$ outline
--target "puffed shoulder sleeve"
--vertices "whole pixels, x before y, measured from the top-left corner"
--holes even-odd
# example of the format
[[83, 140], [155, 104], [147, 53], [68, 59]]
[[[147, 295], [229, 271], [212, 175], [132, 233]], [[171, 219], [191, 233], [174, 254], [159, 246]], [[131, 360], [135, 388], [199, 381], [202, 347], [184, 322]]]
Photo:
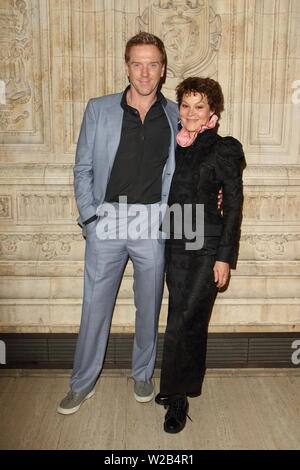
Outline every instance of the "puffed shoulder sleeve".
[[243, 191], [242, 174], [245, 164], [245, 159], [243, 149], [241, 143], [233, 137], [223, 137], [218, 143], [216, 151], [216, 175], [222, 186], [223, 196], [222, 208], [223, 214], [223, 229], [216, 260], [226, 262], [235, 265], [240, 231], [241, 215], [241, 211], [243, 200]]
[[228, 136], [229, 137], [224, 137], [218, 142], [217, 149], [216, 164], [217, 162], [217, 175], [220, 180], [229, 179], [233, 177], [237, 177], [242, 175], [242, 171], [244, 167], [245, 163], [245, 159], [242, 144], [236, 139], [232, 137]]

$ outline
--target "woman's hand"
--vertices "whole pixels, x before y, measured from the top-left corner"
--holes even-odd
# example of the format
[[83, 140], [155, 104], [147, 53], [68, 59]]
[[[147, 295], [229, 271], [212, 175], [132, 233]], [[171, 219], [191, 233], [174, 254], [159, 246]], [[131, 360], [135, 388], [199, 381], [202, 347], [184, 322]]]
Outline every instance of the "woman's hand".
[[214, 278], [215, 282], [218, 282], [217, 286], [218, 288], [222, 287], [227, 283], [229, 276], [230, 269], [229, 264], [229, 263], [218, 261], [216, 261], [213, 269], [214, 271]]

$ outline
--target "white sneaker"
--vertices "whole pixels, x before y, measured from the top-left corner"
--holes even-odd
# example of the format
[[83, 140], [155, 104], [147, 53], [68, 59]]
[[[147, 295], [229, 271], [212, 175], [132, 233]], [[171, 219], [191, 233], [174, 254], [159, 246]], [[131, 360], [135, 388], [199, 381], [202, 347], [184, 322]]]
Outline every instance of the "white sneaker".
[[93, 389], [92, 391], [87, 394], [83, 393], [77, 393], [70, 390], [66, 396], [61, 402], [58, 408], [57, 407], [57, 412], [65, 415], [72, 414], [79, 410], [80, 407], [83, 402], [94, 395], [95, 394], [95, 390]]
[[135, 381], [134, 386], [134, 396], [137, 401], [142, 403], [151, 401], [154, 397], [154, 388], [153, 384], [151, 380], [147, 381]]

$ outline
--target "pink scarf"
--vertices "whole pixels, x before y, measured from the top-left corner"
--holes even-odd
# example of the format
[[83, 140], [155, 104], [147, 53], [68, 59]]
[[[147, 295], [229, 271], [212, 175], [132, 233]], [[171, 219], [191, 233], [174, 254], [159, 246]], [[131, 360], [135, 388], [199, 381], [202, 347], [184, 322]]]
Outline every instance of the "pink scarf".
[[198, 131], [196, 131], [195, 135], [192, 137], [190, 137], [189, 133], [183, 126], [182, 128], [176, 136], [177, 142], [181, 147], [186, 147], [192, 145], [198, 134], [204, 132], [205, 130], [214, 128], [218, 120], [218, 116], [215, 114], [213, 114], [207, 125], [202, 125]]

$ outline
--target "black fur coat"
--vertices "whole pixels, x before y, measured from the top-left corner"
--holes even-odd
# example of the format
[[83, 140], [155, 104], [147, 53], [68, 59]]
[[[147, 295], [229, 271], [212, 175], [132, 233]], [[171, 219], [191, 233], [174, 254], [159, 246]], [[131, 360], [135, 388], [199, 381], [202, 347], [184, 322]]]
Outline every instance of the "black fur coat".
[[[219, 237], [219, 245], [217, 253], [217, 260], [234, 264], [238, 245], [243, 197], [242, 172], [245, 165], [245, 160], [242, 146], [239, 141], [232, 137], [221, 137], [213, 130], [207, 130], [198, 135], [194, 143], [190, 146], [185, 148], [178, 146], [176, 152], [176, 168], [173, 176], [169, 199], [169, 204], [204, 204], [204, 237]], [[217, 209], [218, 192], [221, 187], [223, 191], [223, 201], [221, 210]], [[196, 221], [193, 217], [192, 222], [194, 231]]]

